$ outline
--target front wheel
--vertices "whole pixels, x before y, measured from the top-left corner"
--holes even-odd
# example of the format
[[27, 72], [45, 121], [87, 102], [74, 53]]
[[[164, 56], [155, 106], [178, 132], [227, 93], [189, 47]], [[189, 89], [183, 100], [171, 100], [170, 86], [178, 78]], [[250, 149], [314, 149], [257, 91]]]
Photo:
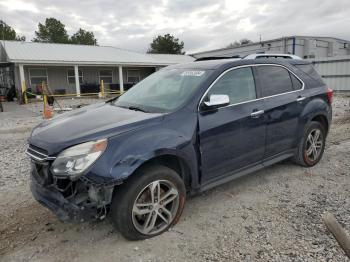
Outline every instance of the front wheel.
[[149, 238], [161, 234], [178, 221], [182, 213], [184, 207], [186, 190], [183, 182], [180, 176], [172, 169], [162, 166], [152, 166], [154, 167], [143, 168], [135, 173], [125, 184], [117, 188], [111, 204], [111, 212], [113, 221], [115, 225], [125, 238], [132, 240], [137, 240]]
[[306, 167], [310, 167], [315, 165], [321, 160], [325, 147], [325, 140], [326, 134], [323, 125], [318, 122], [312, 121], [306, 128], [304, 135], [299, 144], [293, 160], [298, 164]]

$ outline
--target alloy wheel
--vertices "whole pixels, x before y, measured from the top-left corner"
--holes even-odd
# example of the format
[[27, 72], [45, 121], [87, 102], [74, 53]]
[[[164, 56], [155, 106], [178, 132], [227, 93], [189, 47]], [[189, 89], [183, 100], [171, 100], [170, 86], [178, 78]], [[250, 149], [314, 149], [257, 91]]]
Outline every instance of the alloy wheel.
[[305, 151], [305, 155], [308, 160], [312, 162], [314, 162], [318, 159], [321, 154], [323, 147], [323, 135], [320, 129], [312, 129], [307, 138]]
[[145, 235], [154, 235], [166, 229], [173, 221], [179, 208], [179, 193], [176, 187], [170, 181], [164, 180], [157, 180], [144, 187], [138, 195], [134, 203], [132, 211], [132, 221], [135, 228], [141, 233]]

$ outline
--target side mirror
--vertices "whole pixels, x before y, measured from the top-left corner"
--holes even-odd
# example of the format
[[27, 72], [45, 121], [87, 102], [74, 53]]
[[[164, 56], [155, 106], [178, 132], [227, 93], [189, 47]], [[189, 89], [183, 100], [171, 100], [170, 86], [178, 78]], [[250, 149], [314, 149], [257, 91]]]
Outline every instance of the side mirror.
[[229, 97], [228, 95], [210, 95], [209, 100], [210, 101], [205, 101], [204, 104], [206, 108], [218, 108], [224, 106], [229, 105], [230, 102]]

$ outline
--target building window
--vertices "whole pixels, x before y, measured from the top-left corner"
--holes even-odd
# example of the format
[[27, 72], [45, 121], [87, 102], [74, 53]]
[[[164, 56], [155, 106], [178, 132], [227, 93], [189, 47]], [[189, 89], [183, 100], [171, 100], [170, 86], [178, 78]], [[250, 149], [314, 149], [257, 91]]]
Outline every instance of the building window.
[[140, 80], [140, 71], [138, 70], [127, 70], [127, 83], [138, 83]]
[[30, 85], [33, 86], [41, 85], [44, 81], [47, 85], [48, 81], [47, 71], [46, 68], [31, 68], [33, 69], [29, 69], [29, 73]]
[[104, 82], [104, 84], [111, 84], [113, 81], [113, 75], [112, 70], [100, 70], [99, 73], [99, 81], [100, 83], [102, 79]]
[[[75, 84], [75, 73], [74, 69], [69, 69], [67, 73], [67, 77], [69, 85], [70, 84]], [[82, 70], [78, 70], [79, 78], [79, 83], [81, 84], [83, 81], [83, 75]]]

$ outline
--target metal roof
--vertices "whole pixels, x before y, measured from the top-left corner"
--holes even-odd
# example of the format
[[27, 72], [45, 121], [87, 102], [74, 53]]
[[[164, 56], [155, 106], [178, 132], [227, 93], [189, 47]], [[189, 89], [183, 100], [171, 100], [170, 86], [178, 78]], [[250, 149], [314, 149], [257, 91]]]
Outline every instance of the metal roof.
[[60, 64], [111, 65], [157, 65], [161, 66], [193, 61], [195, 59], [190, 56], [182, 55], [152, 54], [145, 54], [108, 46], [97, 46], [81, 45], [63, 44], [43, 43], [12, 41], [0, 41], [7, 55], [7, 62], [34, 64]]
[[254, 42], [246, 44], [240, 46], [230, 47], [219, 48], [205, 51], [201, 51], [190, 54], [190, 55], [194, 56], [199, 55], [204, 53], [220, 51], [227, 50], [232, 50], [237, 49], [243, 47], [258, 45], [264, 43], [268, 43], [282, 40], [283, 39], [302, 38], [311, 38], [321, 40], [326, 40], [326, 39], [330, 40], [334, 40], [342, 42], [346, 42], [349, 43], [350, 41], [338, 38], [330, 37], [326, 37], [308, 36], [295, 35], [293, 36], [287, 36], [278, 38], [270, 39], [258, 42]]

